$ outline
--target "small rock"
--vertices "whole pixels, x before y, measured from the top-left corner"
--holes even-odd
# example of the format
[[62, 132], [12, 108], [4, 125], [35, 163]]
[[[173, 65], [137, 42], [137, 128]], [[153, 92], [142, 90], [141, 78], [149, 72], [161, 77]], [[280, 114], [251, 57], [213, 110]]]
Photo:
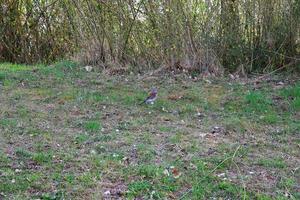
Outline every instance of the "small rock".
[[279, 85], [283, 85], [285, 84], [281, 81], [280, 81], [276, 84]]
[[222, 131], [222, 128], [217, 126], [213, 127], [213, 129], [211, 131], [212, 134], [219, 133], [223, 132]]
[[96, 151], [95, 150], [91, 150], [91, 152], [90, 153], [94, 155], [96, 154]]
[[93, 68], [92, 66], [86, 66], [84, 67], [87, 72], [91, 72]]
[[118, 154], [114, 153], [112, 156], [115, 158], [118, 157]]
[[178, 110], [174, 110], [173, 109], [172, 114], [175, 115], [179, 114], [179, 111]]
[[200, 133], [199, 136], [203, 138], [208, 134], [206, 133]]
[[168, 170], [169, 169], [165, 169], [163, 172], [164, 175], [169, 176], [170, 176], [170, 174]]
[[202, 113], [198, 112], [197, 115], [197, 117], [201, 119], [205, 117], [206, 116]]
[[209, 84], [213, 83], [209, 80], [207, 79], [206, 79], [204, 80]]

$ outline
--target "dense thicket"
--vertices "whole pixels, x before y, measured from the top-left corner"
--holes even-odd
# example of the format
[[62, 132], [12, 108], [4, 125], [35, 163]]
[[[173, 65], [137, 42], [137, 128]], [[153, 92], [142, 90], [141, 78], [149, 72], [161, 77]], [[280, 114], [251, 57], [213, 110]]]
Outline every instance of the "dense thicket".
[[48, 62], [69, 55], [76, 55], [82, 62], [104, 66], [111, 66], [116, 65], [133, 67], [137, 69], [143, 69], [163, 66], [193, 69], [218, 74], [222, 73], [222, 65], [226, 70], [233, 71], [239, 70], [247, 72], [255, 70], [269, 70], [281, 67], [287, 64], [291, 66], [299, 61], [300, 25], [300, 0], [294, 0], [108, 0], [0, 0], [0, 60], [3, 61], [31, 63], [36, 62]]

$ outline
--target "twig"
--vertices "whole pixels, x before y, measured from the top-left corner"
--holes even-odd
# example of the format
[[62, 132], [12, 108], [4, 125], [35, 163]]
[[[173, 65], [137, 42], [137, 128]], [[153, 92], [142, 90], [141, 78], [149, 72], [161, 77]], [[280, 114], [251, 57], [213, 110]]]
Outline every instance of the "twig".
[[241, 172], [239, 167], [236, 163], [236, 162], [233, 161], [233, 163], [236, 167], [238, 172], [238, 175], [239, 173], [241, 177], [241, 181], [243, 186], [243, 199], [246, 200], [246, 186], [244, 180], [243, 180]]
[[298, 61], [291, 62], [285, 65], [284, 65], [281, 67], [269, 73], [265, 74], [264, 74], [261, 76], [250, 82], [249, 83], [257, 82], [259, 80], [266, 77], [267, 76], [268, 76], [275, 73], [276, 72], [281, 70], [287, 67], [294, 65], [298, 63], [300, 63], [300, 60]]

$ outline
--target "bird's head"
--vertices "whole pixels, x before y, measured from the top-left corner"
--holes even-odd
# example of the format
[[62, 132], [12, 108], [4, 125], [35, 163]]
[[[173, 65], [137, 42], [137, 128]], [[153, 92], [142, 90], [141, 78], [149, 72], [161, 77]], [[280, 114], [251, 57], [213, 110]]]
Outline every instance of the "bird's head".
[[150, 94], [153, 94], [151, 95], [155, 94], [155, 96], [158, 92], [157, 88], [153, 87], [151, 90]]

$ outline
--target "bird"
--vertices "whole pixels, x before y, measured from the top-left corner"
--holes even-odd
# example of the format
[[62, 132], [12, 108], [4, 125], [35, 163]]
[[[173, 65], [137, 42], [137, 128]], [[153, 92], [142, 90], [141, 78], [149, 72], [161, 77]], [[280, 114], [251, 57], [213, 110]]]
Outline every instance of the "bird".
[[156, 88], [152, 88], [150, 94], [149, 92], [149, 96], [142, 102], [140, 103], [142, 104], [144, 103], [149, 104], [153, 104], [155, 100], [156, 100], [158, 95], [157, 96], [158, 92]]

